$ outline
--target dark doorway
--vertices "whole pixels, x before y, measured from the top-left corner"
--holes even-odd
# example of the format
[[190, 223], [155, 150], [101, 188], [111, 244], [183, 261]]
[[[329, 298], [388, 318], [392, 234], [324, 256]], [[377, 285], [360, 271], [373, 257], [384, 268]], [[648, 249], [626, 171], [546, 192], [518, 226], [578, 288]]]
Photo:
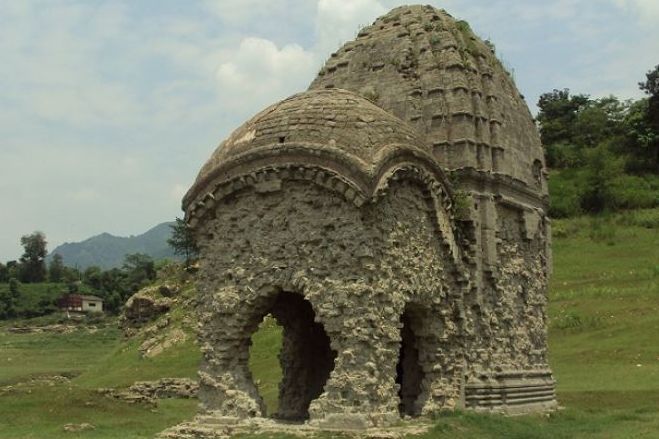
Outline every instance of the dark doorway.
[[281, 328], [281, 339], [277, 338], [274, 342], [281, 340], [281, 348], [279, 352], [279, 359], [281, 370], [281, 379], [278, 396], [278, 409], [272, 416], [280, 419], [292, 421], [302, 421], [309, 418], [309, 407], [311, 402], [320, 396], [333, 368], [336, 352], [330, 348], [330, 340], [322, 325], [314, 320], [315, 314], [310, 303], [300, 294], [282, 291], [278, 293], [268, 312]]
[[407, 308], [401, 317], [402, 328], [401, 329], [401, 344], [397, 369], [396, 383], [400, 385], [399, 392], [399, 399], [400, 397], [399, 410], [401, 416], [417, 416], [421, 413], [417, 403], [421, 392], [423, 377], [424, 374], [420, 364], [418, 338], [415, 334], [414, 329], [414, 313]]

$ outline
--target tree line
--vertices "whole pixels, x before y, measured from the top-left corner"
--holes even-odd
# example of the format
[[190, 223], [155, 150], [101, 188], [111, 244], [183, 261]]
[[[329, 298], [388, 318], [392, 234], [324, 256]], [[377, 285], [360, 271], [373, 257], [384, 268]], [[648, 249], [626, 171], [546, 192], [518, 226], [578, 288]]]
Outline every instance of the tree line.
[[[37, 231], [19, 238], [24, 250], [19, 260], [0, 264], [0, 284], [7, 284], [6, 288], [0, 287], [0, 319], [46, 315], [56, 310], [55, 300], [65, 293], [75, 293], [96, 295], [104, 299], [104, 309], [110, 312], [118, 312], [127, 299], [137, 291], [155, 280], [159, 266], [170, 261], [154, 261], [150, 256], [139, 253], [126, 255], [121, 267], [105, 270], [93, 265], [83, 270], [65, 265], [61, 255], [54, 254], [49, 264], [44, 261], [48, 253], [46, 235], [42, 232]], [[184, 256], [187, 265], [196, 258], [197, 249], [192, 236], [182, 220], [177, 218], [172, 228], [172, 235], [168, 242], [176, 254]], [[25, 297], [31, 291], [30, 284], [41, 284], [50, 283], [47, 294], [27, 307], [19, 305], [27, 301]]]
[[638, 85], [647, 97], [636, 100], [621, 100], [614, 96], [594, 99], [584, 94], [571, 94], [568, 89], [555, 90], [541, 95], [538, 103], [539, 113], [537, 118], [548, 166], [552, 171], [550, 175], [551, 216], [561, 217], [631, 208], [649, 208], [659, 206], [659, 94], [659, 65], [646, 74], [645, 80]]

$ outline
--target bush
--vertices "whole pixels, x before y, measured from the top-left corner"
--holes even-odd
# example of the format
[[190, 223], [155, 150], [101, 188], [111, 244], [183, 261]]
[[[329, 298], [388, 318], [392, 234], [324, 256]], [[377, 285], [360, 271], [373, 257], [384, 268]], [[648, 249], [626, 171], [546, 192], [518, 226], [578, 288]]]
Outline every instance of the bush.
[[558, 143], [546, 146], [545, 150], [546, 154], [547, 164], [550, 168], [567, 169], [582, 166], [584, 159], [581, 149], [576, 145], [564, 143]]
[[584, 169], [585, 185], [584, 191], [581, 200], [581, 206], [585, 211], [595, 213], [614, 210], [619, 207], [614, 190], [618, 180], [623, 176], [625, 162], [623, 158], [615, 156], [611, 151], [607, 143], [603, 143], [585, 152], [586, 161], [586, 165]]
[[564, 218], [577, 216], [583, 213], [581, 206], [585, 183], [582, 170], [565, 170], [558, 172], [552, 172], [549, 179], [550, 204], [549, 215], [553, 218]]
[[654, 209], [649, 209], [623, 212], [618, 218], [616, 223], [627, 226], [633, 226], [651, 229], [659, 229], [659, 207]]
[[650, 209], [655, 207], [659, 207], [659, 176], [650, 175], [644, 176], [622, 175], [613, 182], [611, 192], [618, 208], [623, 209]]
[[659, 207], [659, 176], [650, 173], [644, 176], [624, 174], [624, 158], [613, 155], [606, 143], [585, 152], [587, 163], [585, 167], [551, 172], [549, 180], [550, 206], [549, 214], [553, 218], [561, 218], [574, 217], [586, 213], [598, 213], [606, 211], [612, 211], [634, 209], [648, 209]]

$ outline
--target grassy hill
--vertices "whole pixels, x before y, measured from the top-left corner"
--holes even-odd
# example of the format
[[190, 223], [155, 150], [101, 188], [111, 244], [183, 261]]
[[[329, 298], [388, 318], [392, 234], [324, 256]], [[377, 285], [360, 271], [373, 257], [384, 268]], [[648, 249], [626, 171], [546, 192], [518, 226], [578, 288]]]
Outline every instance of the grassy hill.
[[[558, 398], [564, 409], [549, 416], [538, 415], [510, 418], [458, 412], [440, 415], [429, 432], [415, 437], [450, 438], [658, 438], [659, 428], [659, 209], [622, 213], [605, 219], [585, 217], [554, 222], [554, 273], [550, 288], [549, 321], [550, 361], [558, 382]], [[142, 358], [137, 350], [147, 333], [126, 341], [114, 326], [105, 326], [92, 333], [84, 330], [64, 335], [36, 334], [9, 334], [0, 326], [0, 388], [13, 384], [14, 390], [8, 393], [0, 390], [0, 431], [3, 438], [129, 438], [152, 437], [154, 433], [195, 415], [196, 402], [188, 400], [164, 400], [155, 408], [99, 398], [93, 390], [98, 387], [126, 386], [139, 379], [154, 379], [165, 376], [195, 377], [199, 354], [193, 336], [152, 358]], [[271, 411], [276, 403], [276, 390], [280, 374], [276, 357], [280, 341], [279, 328], [267, 321], [253, 339], [251, 368]], [[64, 432], [63, 424], [90, 422], [96, 429], [74, 434]], [[63, 375], [73, 377], [70, 382], [56, 384], [29, 379], [44, 375]], [[182, 325], [187, 317], [179, 307], [170, 313], [170, 325]], [[189, 285], [182, 295], [194, 294]]]

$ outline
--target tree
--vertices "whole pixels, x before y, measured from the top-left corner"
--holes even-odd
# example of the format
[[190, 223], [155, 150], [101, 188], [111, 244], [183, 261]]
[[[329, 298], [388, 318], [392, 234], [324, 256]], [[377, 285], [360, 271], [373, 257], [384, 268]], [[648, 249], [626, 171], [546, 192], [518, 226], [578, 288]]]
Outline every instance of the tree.
[[585, 182], [585, 192], [582, 197], [581, 203], [584, 210], [593, 213], [598, 213], [616, 208], [616, 198], [613, 190], [618, 179], [623, 175], [624, 167], [624, 158], [615, 156], [611, 152], [609, 143], [601, 143], [600, 145], [587, 151], [586, 156], [587, 163], [585, 169], [586, 173]]
[[145, 254], [137, 253], [126, 255], [122, 267], [122, 271], [126, 274], [125, 283], [125, 290], [127, 294], [131, 294], [144, 286], [150, 281], [154, 280], [156, 276], [155, 264], [152, 258]]
[[0, 263], [0, 283], [4, 283], [8, 281], [9, 277], [9, 269], [4, 264]]
[[122, 297], [118, 292], [114, 291], [105, 297], [104, 308], [110, 312], [115, 313], [119, 311], [122, 305]]
[[62, 282], [64, 274], [65, 268], [63, 262], [63, 257], [59, 254], [55, 253], [49, 265], [49, 270], [48, 268], [50, 282], [54, 282], [57, 283]]
[[639, 83], [640, 89], [644, 91], [651, 96], [655, 96], [659, 97], [659, 64], [651, 70], [646, 74], [646, 81]]
[[86, 269], [83, 274], [83, 279], [84, 283], [88, 285], [97, 291], [103, 289], [103, 273], [100, 267], [96, 266], [91, 266]]
[[20, 295], [20, 284], [16, 278], [11, 278], [9, 281], [8, 289], [0, 289], [0, 318], [4, 319], [16, 317], [16, 309]]
[[629, 172], [657, 172], [659, 165], [656, 148], [659, 141], [659, 132], [652, 128], [648, 115], [649, 109], [649, 99], [645, 98], [632, 103], [629, 108], [623, 122], [625, 133], [625, 140], [621, 144], [624, 153], [628, 155], [627, 168]]
[[652, 70], [646, 74], [646, 81], [639, 83], [640, 88], [649, 95], [646, 120], [653, 133], [653, 141], [650, 147], [653, 152], [654, 164], [653, 168], [655, 172], [659, 172], [659, 64]]
[[12, 278], [13, 277], [17, 278], [19, 275], [20, 270], [20, 266], [18, 262], [14, 260], [9, 260], [11, 261], [7, 261], [6, 267], [8, 272], [7, 278], [8, 280]]
[[175, 254], [185, 257], [186, 263], [188, 263], [198, 255], [198, 249], [193, 234], [190, 228], [188, 228], [184, 220], [176, 217], [175, 224], [171, 225], [172, 233], [172, 237], [166, 241], [174, 251]]
[[21, 281], [28, 283], [43, 282], [46, 277], [46, 268], [44, 260], [47, 253], [47, 244], [45, 236], [42, 232], [37, 231], [29, 235], [21, 236], [21, 244], [24, 248], [24, 253], [20, 259], [21, 263]]
[[540, 110], [537, 119], [540, 124], [540, 128], [542, 143], [546, 146], [562, 143], [569, 144], [573, 142], [575, 133], [575, 129], [574, 125], [580, 112], [590, 104], [590, 98], [586, 95], [577, 95], [571, 96], [569, 89], [559, 90], [555, 89], [551, 92], [545, 93], [541, 95], [538, 102], [538, 106]]

